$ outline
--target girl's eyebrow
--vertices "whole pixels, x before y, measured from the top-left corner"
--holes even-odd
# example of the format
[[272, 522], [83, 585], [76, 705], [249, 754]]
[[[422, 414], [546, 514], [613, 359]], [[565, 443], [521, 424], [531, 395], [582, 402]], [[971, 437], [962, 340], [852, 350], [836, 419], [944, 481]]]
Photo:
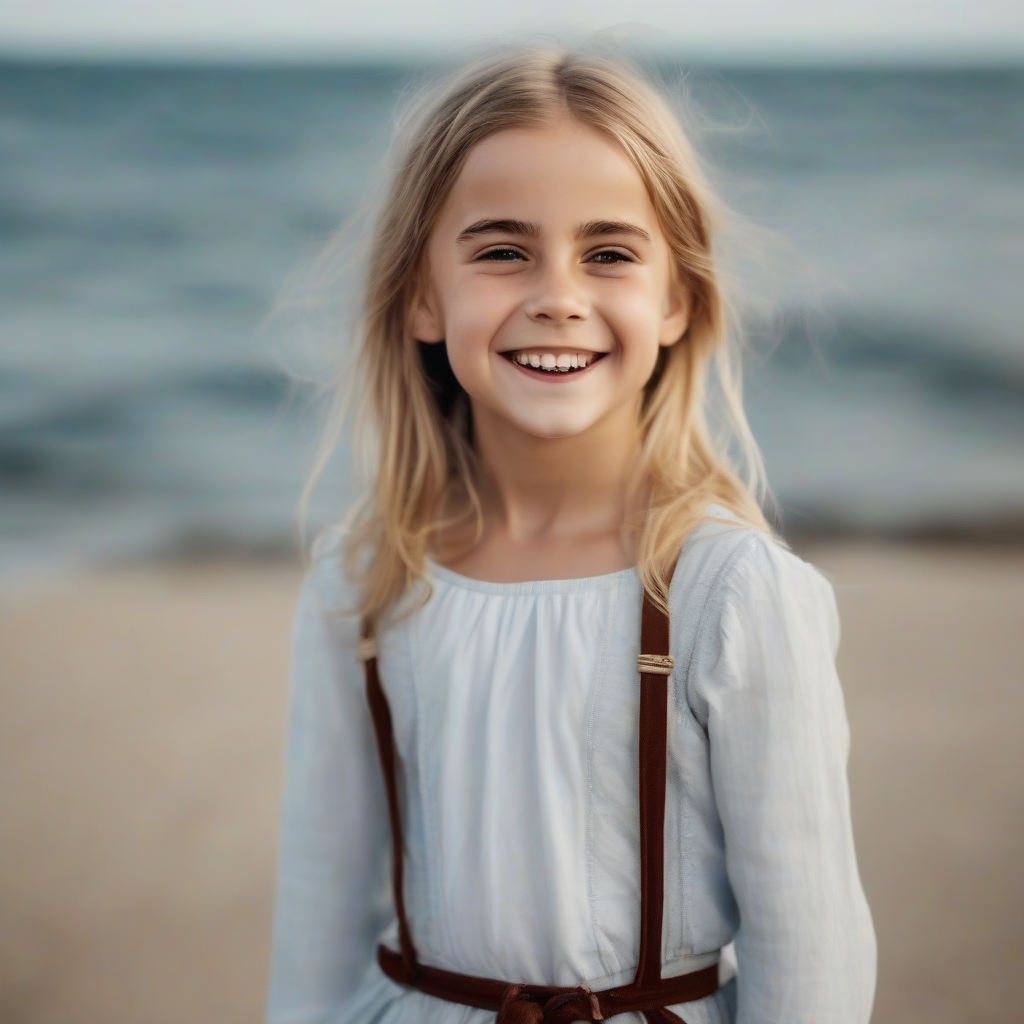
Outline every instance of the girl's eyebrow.
[[[476, 222], [463, 230], [458, 237], [458, 241], [464, 241], [479, 235], [496, 233], [536, 238], [541, 234], [538, 224], [512, 219], [485, 219]], [[631, 235], [648, 242], [652, 241], [650, 233], [641, 227], [627, 222], [611, 221], [591, 221], [578, 226], [574, 232], [576, 239], [583, 239], [622, 234]]]
[[647, 242], [652, 242], [651, 234], [641, 227], [627, 222], [607, 221], [591, 221], [578, 226], [575, 233], [578, 239], [584, 239], [616, 234], [623, 234], [636, 236]]
[[484, 219], [473, 224], [462, 231], [458, 237], [459, 242], [482, 234], [497, 233], [530, 237], [534, 238], [539, 236], [540, 232], [539, 226], [533, 223], [510, 219]]

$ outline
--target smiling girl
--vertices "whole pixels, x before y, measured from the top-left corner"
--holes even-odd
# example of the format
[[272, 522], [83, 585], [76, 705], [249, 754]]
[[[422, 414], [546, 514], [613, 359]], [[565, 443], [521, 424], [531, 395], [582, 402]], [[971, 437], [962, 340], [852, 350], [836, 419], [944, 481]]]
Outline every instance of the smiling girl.
[[296, 615], [290, 730], [268, 1018], [271, 1024], [509, 1024], [646, 1018], [649, 1024], [854, 1024], [868, 1021], [874, 988], [875, 942], [854, 856], [846, 778], [848, 732], [834, 660], [839, 628], [830, 585], [771, 536], [757, 501], [758, 458], [742, 412], [712, 248], [714, 201], [682, 132], [663, 101], [624, 67], [606, 60], [534, 50], [490, 59], [461, 74], [437, 94], [405, 138], [372, 246], [362, 328], [362, 421], [376, 468], [373, 486], [340, 544], [321, 544]]

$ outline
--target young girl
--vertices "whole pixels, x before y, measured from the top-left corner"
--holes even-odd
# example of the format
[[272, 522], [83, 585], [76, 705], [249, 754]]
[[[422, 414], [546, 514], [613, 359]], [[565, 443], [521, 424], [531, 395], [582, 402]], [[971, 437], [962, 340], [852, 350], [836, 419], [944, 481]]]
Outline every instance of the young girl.
[[830, 585], [771, 536], [754, 495], [727, 457], [737, 450], [758, 466], [726, 348], [724, 306], [711, 249], [712, 197], [668, 106], [623, 67], [608, 60], [532, 50], [490, 59], [459, 76], [438, 95], [408, 135], [373, 241], [363, 319], [360, 394], [375, 441], [375, 483], [343, 545], [322, 545], [296, 614], [292, 705], [268, 1019], [273, 1024], [508, 1024], [613, 1019], [654, 1024], [854, 1024], [870, 1017], [876, 960], [872, 925], [856, 869], [845, 769], [849, 737], [834, 659], [839, 627]]

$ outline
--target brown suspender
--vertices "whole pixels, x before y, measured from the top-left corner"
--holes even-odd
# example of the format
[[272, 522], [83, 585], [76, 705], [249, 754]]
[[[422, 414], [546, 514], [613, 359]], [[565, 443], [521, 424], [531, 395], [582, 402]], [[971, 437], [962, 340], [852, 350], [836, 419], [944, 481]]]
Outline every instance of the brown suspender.
[[635, 983], [639, 988], [661, 979], [661, 964], [664, 880], [664, 826], [666, 791], [668, 674], [663, 671], [642, 671], [647, 659], [664, 658], [669, 673], [673, 670], [669, 651], [669, 619], [645, 595], [642, 612], [641, 629], [639, 732], [639, 790], [641, 905], [640, 948]]
[[404, 891], [404, 835], [398, 797], [392, 720], [388, 703], [380, 683], [376, 659], [375, 655], [364, 662], [367, 696], [375, 731], [379, 755], [383, 771], [391, 828], [393, 852], [392, 879], [393, 896], [398, 924], [400, 953], [403, 968], [409, 977], [415, 977], [418, 967], [416, 954], [405, 910]]
[[664, 830], [666, 787], [668, 707], [668, 677], [673, 668], [669, 650], [669, 617], [644, 593], [641, 626], [639, 738], [639, 784], [641, 909], [639, 962], [633, 983], [593, 993], [584, 984], [575, 988], [523, 985], [459, 974], [419, 964], [406, 913], [403, 886], [404, 840], [397, 789], [396, 756], [391, 715], [379, 678], [373, 641], [364, 639], [360, 654], [365, 663], [367, 695], [383, 770], [393, 844], [393, 884], [400, 950], [397, 954], [382, 944], [378, 949], [379, 966], [393, 980], [444, 1000], [498, 1012], [495, 1024], [566, 1024], [577, 1021], [600, 1021], [625, 1012], [642, 1012], [650, 1024], [683, 1024], [680, 1018], [665, 1007], [704, 998], [719, 989], [717, 964], [679, 977], [661, 979], [661, 965], [664, 888]]

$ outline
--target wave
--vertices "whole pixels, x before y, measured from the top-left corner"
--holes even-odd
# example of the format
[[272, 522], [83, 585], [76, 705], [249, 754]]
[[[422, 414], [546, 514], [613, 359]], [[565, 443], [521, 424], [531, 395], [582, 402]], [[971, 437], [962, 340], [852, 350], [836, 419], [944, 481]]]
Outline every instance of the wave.
[[[261, 422], [273, 420], [281, 411], [294, 388], [285, 375], [264, 369], [230, 369], [182, 373], [129, 385], [125, 384], [81, 396], [49, 397], [32, 410], [4, 418], [0, 426], [0, 485], [7, 490], [77, 493], [129, 488], [132, 470], [147, 448], [154, 449], [173, 447], [173, 429], [167, 426], [178, 415], [201, 414], [214, 419], [241, 411]], [[5, 390], [15, 382], [9, 379], [0, 379], [0, 390]], [[19, 383], [24, 386], [27, 374], [21, 376]], [[155, 467], [150, 463], [147, 476]]]
[[1024, 360], [981, 349], [972, 338], [951, 336], [933, 325], [860, 313], [838, 312], [826, 318], [792, 314], [786, 318], [786, 328], [768, 354], [768, 363], [775, 368], [799, 373], [817, 372], [824, 379], [845, 373], [876, 370], [895, 371], [914, 381], [916, 386], [930, 391], [936, 400], [977, 400], [1005, 403], [1024, 414]]

